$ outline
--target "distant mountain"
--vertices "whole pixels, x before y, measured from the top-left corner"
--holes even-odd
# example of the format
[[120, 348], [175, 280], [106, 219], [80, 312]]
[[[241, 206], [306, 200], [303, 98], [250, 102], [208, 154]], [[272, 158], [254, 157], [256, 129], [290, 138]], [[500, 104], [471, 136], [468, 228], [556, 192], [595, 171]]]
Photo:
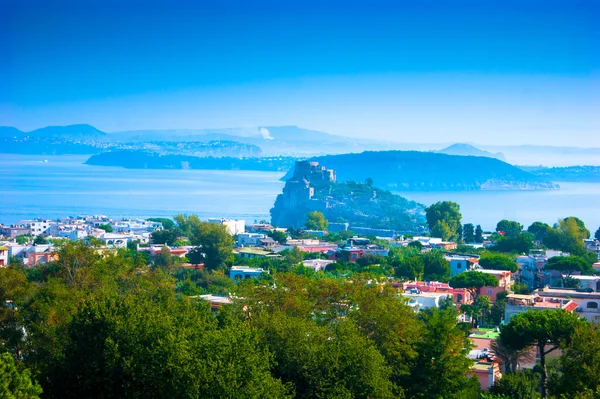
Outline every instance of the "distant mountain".
[[589, 165], [600, 166], [600, 148], [594, 147], [589, 148], [561, 146], [531, 145], [499, 146], [495, 146], [481, 145], [480, 147], [492, 152], [501, 151], [506, 157], [507, 161], [514, 165], [525, 165], [534, 166], [538, 165], [563, 167], [564, 166]]
[[[428, 152], [406, 151], [369, 151], [361, 153], [312, 157], [311, 160], [336, 171], [338, 181], [354, 181], [361, 182], [371, 177], [374, 181], [376, 186], [396, 191], [448, 191], [471, 190], [526, 190], [557, 189], [557, 185], [548, 180], [496, 159], [483, 157], [459, 156]], [[283, 179], [289, 178], [294, 171], [290, 171]]]
[[506, 162], [504, 155], [501, 153], [496, 153], [496, 154], [480, 149], [469, 144], [463, 143], [457, 143], [443, 149], [437, 151], [437, 152], [449, 155], [468, 156], [476, 156], [492, 158], [498, 159], [502, 161]]
[[77, 125], [57, 126], [49, 126], [28, 132], [26, 135], [30, 137], [41, 138], [56, 138], [72, 140], [89, 141], [106, 141], [108, 137], [107, 133], [103, 132], [88, 124], [75, 124]]
[[596, 183], [600, 182], [600, 166], [582, 166], [560, 167], [547, 168], [537, 166], [539, 167], [520, 167], [520, 168], [537, 176], [557, 182], [585, 182]]
[[0, 138], [4, 138], [21, 137], [25, 135], [26, 134], [22, 131], [14, 127], [8, 126], [0, 126]]
[[260, 146], [266, 156], [306, 156], [361, 151], [368, 149], [386, 149], [390, 148], [388, 143], [371, 140], [352, 138], [334, 135], [319, 131], [301, 128], [296, 126], [262, 126], [251, 128], [192, 129], [140, 130], [109, 133], [112, 142], [129, 142], [136, 143], [156, 141], [168, 141], [181, 142], [227, 140]]

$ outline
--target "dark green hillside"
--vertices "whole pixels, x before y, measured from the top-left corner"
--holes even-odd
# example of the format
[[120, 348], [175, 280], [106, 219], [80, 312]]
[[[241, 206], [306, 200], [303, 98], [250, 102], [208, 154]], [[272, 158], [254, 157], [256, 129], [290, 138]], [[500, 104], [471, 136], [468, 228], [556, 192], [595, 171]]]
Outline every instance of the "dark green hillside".
[[363, 181], [368, 178], [372, 178], [376, 186], [401, 191], [488, 190], [528, 190], [553, 189], [558, 187], [547, 179], [535, 175], [496, 159], [483, 157], [455, 156], [437, 153], [410, 151], [368, 151], [361, 153], [321, 156], [310, 159], [337, 171], [337, 181]]

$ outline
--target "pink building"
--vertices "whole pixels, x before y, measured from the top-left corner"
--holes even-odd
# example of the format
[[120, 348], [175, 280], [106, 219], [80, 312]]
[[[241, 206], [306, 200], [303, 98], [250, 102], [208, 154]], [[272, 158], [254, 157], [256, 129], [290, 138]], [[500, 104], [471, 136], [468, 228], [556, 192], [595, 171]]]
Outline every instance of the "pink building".
[[502, 377], [498, 364], [494, 362], [477, 361], [471, 369], [471, 373], [477, 378], [483, 391], [488, 391], [491, 386], [499, 379]]
[[491, 303], [495, 303], [497, 295], [501, 292], [510, 292], [514, 283], [512, 279], [512, 272], [504, 270], [498, 270], [478, 269], [477, 271], [487, 274], [493, 275], [498, 281], [498, 287], [482, 287], [479, 291], [480, 296], [488, 296]]
[[444, 293], [451, 294], [454, 299], [454, 303], [459, 307], [463, 304], [467, 304], [472, 302], [471, 296], [468, 290], [461, 288], [453, 288], [448, 285], [448, 283], [436, 282], [427, 282], [413, 281], [415, 282], [392, 283], [394, 287], [401, 289], [403, 293], [408, 290], [415, 289], [422, 292], [439, 293]]

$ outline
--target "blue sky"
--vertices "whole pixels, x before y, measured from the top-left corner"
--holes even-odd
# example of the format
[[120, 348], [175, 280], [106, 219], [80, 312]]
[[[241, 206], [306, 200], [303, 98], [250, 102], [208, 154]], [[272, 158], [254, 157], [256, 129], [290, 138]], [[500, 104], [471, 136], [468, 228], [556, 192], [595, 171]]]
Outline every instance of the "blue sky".
[[342, 135], [412, 142], [468, 141], [484, 144], [539, 144], [600, 146], [600, 3], [596, 1], [511, 1], [282, 1], [63, 1], [0, 0], [0, 123], [28, 130], [47, 125], [89, 123], [105, 131], [160, 128], [207, 128], [270, 125], [296, 125]]

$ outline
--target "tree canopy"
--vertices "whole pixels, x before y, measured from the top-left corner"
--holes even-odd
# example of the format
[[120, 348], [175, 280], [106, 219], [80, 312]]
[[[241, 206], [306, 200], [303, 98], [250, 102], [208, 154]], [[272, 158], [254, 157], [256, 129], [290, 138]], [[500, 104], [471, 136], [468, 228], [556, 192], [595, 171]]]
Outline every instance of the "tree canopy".
[[323, 213], [318, 211], [314, 211], [307, 214], [307, 219], [305, 225], [306, 229], [311, 230], [318, 230], [323, 231], [327, 230], [328, 222]]
[[547, 224], [542, 222], [536, 221], [529, 226], [527, 230], [530, 233], [534, 235], [536, 241], [543, 241], [550, 231], [552, 229], [550, 225]]
[[521, 224], [515, 221], [510, 221], [505, 219], [499, 222], [496, 227], [496, 232], [497, 232], [507, 237], [515, 237], [522, 233], [523, 227]]
[[475, 226], [471, 223], [467, 223], [469, 224], [464, 224], [463, 229], [463, 239], [465, 243], [474, 243], [475, 241]]
[[485, 286], [492, 287], [498, 287], [498, 280], [493, 275], [484, 273], [479, 271], [465, 271], [467, 272], [460, 273], [452, 277], [449, 283], [452, 288], [464, 288], [470, 291], [475, 300], [480, 294], [480, 289]]
[[505, 254], [497, 253], [490, 253], [485, 254], [480, 257], [479, 261], [479, 265], [485, 269], [505, 270], [510, 271], [514, 273], [518, 271], [518, 266], [511, 256]]
[[7, 399], [38, 399], [42, 391], [41, 387], [34, 381], [32, 381], [30, 369], [18, 370], [13, 357], [7, 353], [0, 353], [0, 398]]
[[584, 259], [580, 257], [576, 256], [556, 256], [549, 259], [544, 267], [548, 270], [555, 270], [559, 271], [564, 274], [568, 277], [572, 275], [574, 272], [591, 273], [593, 270], [590, 264]]
[[530, 346], [537, 346], [540, 359], [540, 364], [542, 369], [541, 384], [541, 393], [544, 398], [548, 396], [546, 363], [545, 359], [546, 355], [563, 345], [567, 344], [572, 337], [575, 329], [585, 323], [577, 315], [558, 309], [548, 309], [544, 310], [532, 310], [514, 315], [507, 324], [501, 327], [501, 332], [500, 337], [503, 343], [509, 347], [518, 350], [526, 348]]
[[459, 230], [461, 226], [461, 222], [462, 216], [460, 212], [460, 207], [457, 203], [448, 201], [440, 201], [426, 208], [426, 220], [432, 236], [440, 238], [449, 241], [459, 241]]
[[219, 269], [224, 269], [227, 261], [231, 259], [233, 246], [234, 242], [232, 237], [224, 226], [218, 223], [203, 222], [197, 216], [177, 215], [175, 219], [177, 223], [177, 230], [188, 237], [192, 245], [201, 247], [205, 256], [204, 261], [205, 268], [212, 270]]

